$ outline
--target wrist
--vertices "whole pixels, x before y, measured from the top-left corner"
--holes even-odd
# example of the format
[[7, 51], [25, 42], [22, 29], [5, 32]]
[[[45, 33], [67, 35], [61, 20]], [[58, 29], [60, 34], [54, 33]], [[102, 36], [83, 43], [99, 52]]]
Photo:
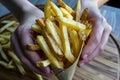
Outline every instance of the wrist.
[[6, 7], [8, 7], [6, 8], [12, 12], [10, 13], [14, 13], [13, 14], [17, 19], [19, 22], [21, 19], [22, 18], [25, 16], [26, 16], [26, 13], [29, 13], [30, 10], [35, 7], [35, 6], [31, 4], [28, 0], [0, 0], [1, 3]]

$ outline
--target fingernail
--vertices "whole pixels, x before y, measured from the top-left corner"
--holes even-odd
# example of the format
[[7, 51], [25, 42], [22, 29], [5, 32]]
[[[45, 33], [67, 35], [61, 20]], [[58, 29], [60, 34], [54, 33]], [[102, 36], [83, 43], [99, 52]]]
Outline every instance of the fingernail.
[[88, 56], [86, 53], [83, 57], [83, 59], [86, 59]]
[[81, 63], [79, 66], [79, 67], [83, 67], [85, 63]]

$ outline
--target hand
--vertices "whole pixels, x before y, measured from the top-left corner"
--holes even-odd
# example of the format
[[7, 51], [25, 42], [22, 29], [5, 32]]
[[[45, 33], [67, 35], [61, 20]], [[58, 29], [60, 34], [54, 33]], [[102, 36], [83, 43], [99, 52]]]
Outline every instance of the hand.
[[81, 0], [82, 5], [82, 9], [87, 8], [88, 8], [89, 12], [89, 20], [91, 20], [93, 24], [92, 32], [91, 33], [88, 41], [84, 48], [82, 53], [81, 56], [81, 57], [78, 63], [78, 66], [81, 67], [85, 64], [91, 61], [92, 60], [101, 53], [104, 49], [105, 44], [106, 44], [110, 33], [112, 29], [110, 25], [106, 22], [105, 18], [103, 17], [99, 11], [99, 9], [95, 1], [96, 0]]
[[35, 64], [36, 62], [41, 60], [43, 58], [39, 57], [39, 51], [38, 53], [36, 52], [27, 50], [26, 47], [27, 44], [33, 43], [32, 37], [33, 39], [33, 36], [34, 38], [33, 33], [31, 29], [31, 25], [36, 22], [34, 21], [38, 18], [42, 18], [44, 15], [42, 11], [34, 6], [32, 6], [27, 8], [29, 8], [29, 12], [27, 9], [27, 11], [23, 11], [23, 14], [20, 15], [22, 15], [20, 19], [18, 19], [20, 22], [20, 26], [18, 26], [18, 27], [14, 33], [11, 38], [11, 42], [12, 42], [11, 44], [12, 48], [16, 54], [18, 56], [25, 66], [27, 68], [31, 70], [41, 74], [41, 75], [48, 76], [50, 75], [50, 68], [48, 67], [43, 68], [39, 68], [35, 66], [37, 64]]

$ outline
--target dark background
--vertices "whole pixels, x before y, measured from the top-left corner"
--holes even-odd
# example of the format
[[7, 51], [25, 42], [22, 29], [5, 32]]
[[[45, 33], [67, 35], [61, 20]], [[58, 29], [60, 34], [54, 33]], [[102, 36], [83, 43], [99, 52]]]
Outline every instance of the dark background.
[[107, 4], [111, 6], [113, 6], [119, 8], [120, 8], [120, 0], [110, 0]]

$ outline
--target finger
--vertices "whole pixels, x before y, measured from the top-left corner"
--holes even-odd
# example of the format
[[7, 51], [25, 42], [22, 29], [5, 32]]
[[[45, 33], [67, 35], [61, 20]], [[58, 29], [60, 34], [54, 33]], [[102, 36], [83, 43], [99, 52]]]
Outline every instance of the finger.
[[101, 54], [104, 48], [107, 43], [111, 30], [111, 26], [110, 25], [106, 23], [105, 27], [106, 26], [108, 26], [104, 29], [103, 33], [102, 38], [98, 46], [97, 47], [89, 57], [83, 60], [79, 61], [78, 65], [81, 67], [85, 64], [89, 62], [95, 58], [96, 56], [100, 55], [100, 52]]
[[[36, 64], [36, 62], [41, 61], [41, 59], [37, 52], [33, 51], [30, 51], [26, 49], [26, 45], [29, 44], [33, 44], [32, 35], [34, 34], [31, 34], [31, 29], [27, 29], [23, 30], [21, 34], [23, 36], [19, 36], [19, 38], [21, 45], [19, 45], [23, 47], [22, 48], [26, 57], [31, 61], [29, 62], [32, 62], [35, 66]], [[50, 71], [49, 67], [40, 68], [39, 66], [39, 70], [43, 72], [50, 73]]]
[[83, 59], [87, 58], [95, 49], [98, 45], [100, 42], [102, 35], [104, 27], [104, 25], [103, 27], [101, 23], [103, 23], [103, 21], [98, 21], [95, 23], [94, 23], [93, 27], [94, 26], [89, 39], [84, 49], [83, 50], [81, 57]]
[[99, 45], [92, 54], [92, 55], [89, 56], [87, 62], [91, 61], [92, 60], [97, 56], [101, 53], [99, 52], [102, 52], [103, 51], [105, 46], [107, 43], [109, 36], [109, 35], [111, 31], [111, 28], [110, 30], [108, 26], [107, 28], [105, 28], [103, 33], [102, 38]]
[[30, 68], [29, 69], [34, 71], [40, 74], [45, 76], [49, 76], [50, 70], [47, 70], [46, 72], [42, 70], [38, 70], [37, 68], [32, 65], [34, 64], [31, 64], [29, 60], [24, 56], [22, 51], [23, 51], [20, 47], [18, 43], [17, 38], [14, 33], [11, 38], [11, 45], [13, 50], [20, 59], [24, 64], [26, 67], [26, 68]]

